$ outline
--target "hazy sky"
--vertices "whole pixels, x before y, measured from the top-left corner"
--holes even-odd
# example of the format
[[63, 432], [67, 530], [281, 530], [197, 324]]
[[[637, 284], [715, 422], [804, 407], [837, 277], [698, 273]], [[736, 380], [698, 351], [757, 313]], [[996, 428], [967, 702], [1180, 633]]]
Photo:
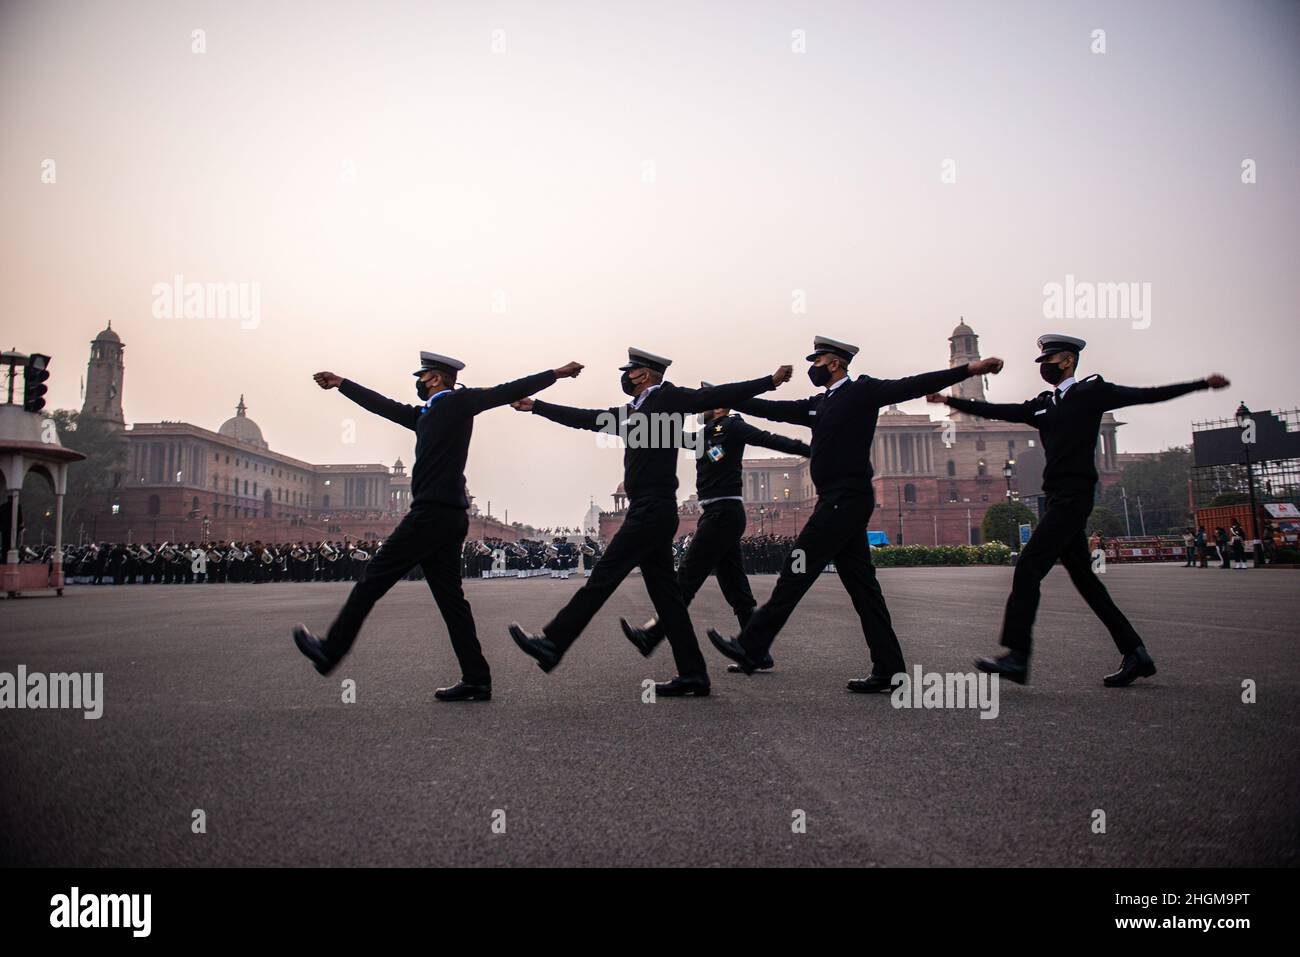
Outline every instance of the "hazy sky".
[[[127, 344], [127, 421], [185, 420], [216, 429], [242, 394], [274, 449], [315, 462], [412, 460], [412, 435], [314, 387], [310, 373], [326, 368], [410, 402], [418, 350], [443, 351], [467, 361], [464, 384], [490, 384], [575, 359], [589, 365], [581, 379], [557, 384], [544, 398], [592, 407], [620, 402], [616, 370], [631, 343], [675, 358], [669, 377], [682, 384], [752, 377], [795, 362], [786, 398], [810, 394], [802, 360], [818, 331], [862, 345], [855, 371], [892, 376], [946, 366], [948, 334], [964, 314], [985, 350], [1010, 360], [990, 397], [1016, 401], [1039, 391], [1033, 340], [1046, 330], [1088, 338], [1082, 368], [1128, 384], [1158, 384], [1224, 371], [1233, 389], [1121, 413], [1120, 450], [1150, 450], [1188, 442], [1190, 420], [1230, 414], [1240, 399], [1259, 409], [1297, 406], [1296, 304], [1300, 297], [1300, 3], [823, 3], [157, 2], [0, 2], [0, 347], [52, 353], [51, 406], [76, 407], [90, 339], [110, 319]], [[474, 495], [518, 521], [576, 525], [592, 495], [602, 506], [621, 477], [621, 453], [596, 447], [594, 437], [505, 409], [479, 417], [467, 475]], [[1149, 323], [1128, 317], [1045, 319], [1044, 285], [1077, 282], [1150, 284]], [[154, 284], [185, 281], [255, 284], [261, 299], [256, 322], [235, 317], [156, 318]], [[357, 419], [356, 443], [342, 442], [346, 417]], [[1257, 182], [1242, 183], [1244, 161], [1253, 160]], [[693, 488], [684, 458], [682, 497]]]

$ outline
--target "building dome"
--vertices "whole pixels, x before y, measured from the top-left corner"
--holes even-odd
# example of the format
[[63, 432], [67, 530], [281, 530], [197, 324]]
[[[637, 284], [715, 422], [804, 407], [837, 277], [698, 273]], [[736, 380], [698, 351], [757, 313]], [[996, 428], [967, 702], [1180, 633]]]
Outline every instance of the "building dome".
[[972, 328], [964, 322], [964, 317], [961, 317], [961, 320], [958, 325], [954, 329], [951, 338], [955, 338], [961, 336], [969, 336], [974, 335]]
[[234, 439], [241, 442], [263, 448], [269, 448], [268, 443], [264, 440], [259, 426], [246, 415], [247, 408], [242, 393], [236, 411], [236, 415], [223, 423], [218, 430], [220, 434]]
[[108, 342], [120, 344], [121, 340], [118, 334], [111, 329], [111, 319], [106, 329], [99, 332], [94, 341], [97, 342]]

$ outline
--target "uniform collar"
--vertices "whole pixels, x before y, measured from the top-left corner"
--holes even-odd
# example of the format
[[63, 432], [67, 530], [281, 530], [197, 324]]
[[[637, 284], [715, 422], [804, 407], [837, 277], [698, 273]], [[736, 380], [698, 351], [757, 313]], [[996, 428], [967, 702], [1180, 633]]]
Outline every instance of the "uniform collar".
[[427, 412], [433, 403], [442, 396], [452, 391], [451, 389], [444, 389], [430, 396], [425, 401], [421, 410], [421, 414]]
[[850, 381], [850, 376], [846, 374], [844, 377], [838, 380], [833, 384], [827, 387], [826, 394], [828, 394], [838, 389], [846, 383]]
[[1076, 378], [1072, 376], [1059, 383], [1055, 388], [1059, 397], [1063, 397], [1068, 389], [1074, 384], [1076, 383]]
[[645, 390], [633, 398], [630, 404], [634, 410], [638, 410], [645, 399], [649, 394], [659, 388], [662, 383], [657, 383], [645, 389]]

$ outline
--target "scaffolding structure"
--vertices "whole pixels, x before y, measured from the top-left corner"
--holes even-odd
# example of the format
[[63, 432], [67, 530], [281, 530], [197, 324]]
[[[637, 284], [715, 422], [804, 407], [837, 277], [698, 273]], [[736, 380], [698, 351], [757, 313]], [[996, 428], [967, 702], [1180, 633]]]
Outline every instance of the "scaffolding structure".
[[[1255, 500], [1259, 503], [1300, 501], [1300, 457], [1278, 458], [1252, 458], [1249, 463], [1249, 473], [1253, 479]], [[1238, 495], [1243, 503], [1249, 496], [1248, 466], [1244, 458], [1242, 462], [1192, 467], [1193, 508], [1209, 508], [1220, 496]], [[1193, 423], [1193, 433], [1229, 429], [1241, 431], [1236, 419], [1218, 419]], [[1284, 423], [1287, 433], [1300, 433], [1300, 408], [1270, 413]]]

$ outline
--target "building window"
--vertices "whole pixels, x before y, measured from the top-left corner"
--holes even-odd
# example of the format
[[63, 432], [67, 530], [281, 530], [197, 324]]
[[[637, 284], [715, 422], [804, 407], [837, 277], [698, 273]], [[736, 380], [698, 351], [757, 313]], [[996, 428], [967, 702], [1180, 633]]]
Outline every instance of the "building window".
[[987, 465], [985, 460], [979, 459], [977, 466], [977, 476], [987, 476]]
[[952, 484], [949, 488], [949, 502], [954, 503], [958, 501], [958, 490], [956, 485]]
[[977, 438], [976, 445], [976, 451], [984, 451], [986, 448], [985, 440], [981, 437]]
[[1015, 440], [1008, 440], [1008, 452], [1010, 456], [1014, 457], [1015, 449]]
[[989, 501], [989, 497], [987, 493], [981, 495], [981, 501], [983, 502], [987, 502]]
[[904, 502], [914, 504], [916, 501], [916, 489], [914, 485], [909, 483], [904, 486], [903, 492]]
[[947, 475], [950, 477], [955, 477], [956, 473], [956, 462], [950, 458], [947, 463]]
[[148, 500], [147, 511], [148, 515], [159, 515], [161, 510], [160, 496], [156, 495], [151, 495]]

